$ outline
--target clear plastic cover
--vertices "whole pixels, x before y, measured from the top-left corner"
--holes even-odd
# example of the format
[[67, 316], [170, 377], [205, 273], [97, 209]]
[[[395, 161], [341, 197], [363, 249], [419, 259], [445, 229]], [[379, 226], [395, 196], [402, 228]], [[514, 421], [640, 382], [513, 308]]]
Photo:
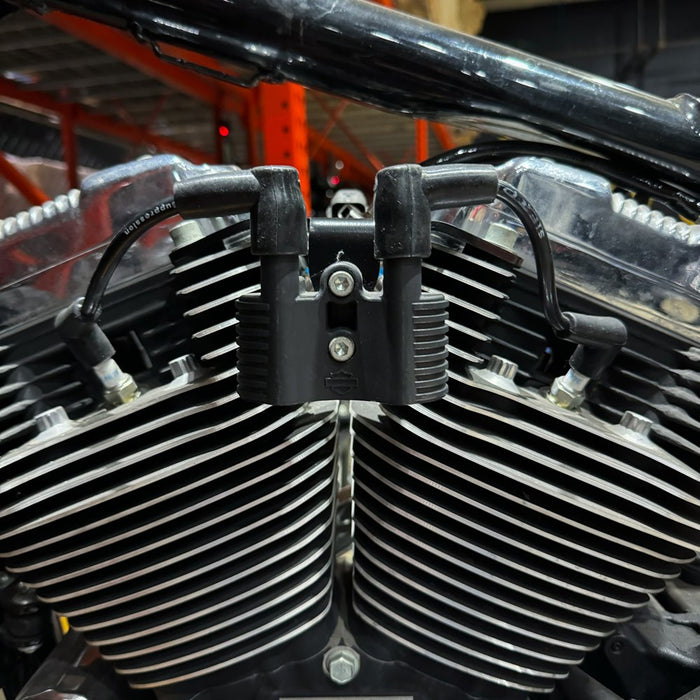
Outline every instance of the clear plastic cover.
[[[156, 202], [172, 194], [174, 182], [199, 172], [208, 166], [196, 166], [176, 156], [160, 155], [135, 161], [98, 172], [86, 178], [81, 188], [0, 222], [0, 327], [7, 327], [52, 310], [83, 294], [99, 256], [113, 234], [122, 226]], [[115, 273], [114, 284], [168, 263], [171, 242], [167, 232], [173, 221], [155, 227], [131, 248]]]
[[[559, 285], [597, 299], [613, 309], [619, 309], [672, 331], [696, 343], [700, 342], [700, 226], [689, 224], [639, 203], [620, 192], [613, 193], [610, 183], [603, 177], [541, 158], [523, 157], [511, 160], [499, 167], [499, 177], [517, 187], [537, 210], [550, 236]], [[443, 212], [442, 218], [474, 234], [510, 249], [523, 258], [523, 268], [535, 274], [535, 264], [530, 243], [519, 221], [503, 205], [496, 204]]]

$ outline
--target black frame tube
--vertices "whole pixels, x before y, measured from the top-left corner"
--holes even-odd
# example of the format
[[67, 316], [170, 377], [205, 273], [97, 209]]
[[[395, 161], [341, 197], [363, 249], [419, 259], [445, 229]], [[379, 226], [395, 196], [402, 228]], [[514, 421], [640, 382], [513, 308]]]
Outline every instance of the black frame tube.
[[[573, 143], [589, 146], [601, 153], [639, 160], [679, 182], [688, 183], [700, 178], [700, 100], [686, 95], [668, 100], [475, 37], [464, 35], [363, 0], [244, 0], [168, 0], [167, 4], [156, 0], [101, 0], [45, 0], [41, 6], [62, 10], [129, 30], [142, 40], [155, 44], [166, 42], [247, 67], [253, 79], [290, 80], [391, 110], [436, 119], [470, 116], [513, 125], [566, 138]], [[18, 5], [35, 6], [34, 0], [12, 0]]]

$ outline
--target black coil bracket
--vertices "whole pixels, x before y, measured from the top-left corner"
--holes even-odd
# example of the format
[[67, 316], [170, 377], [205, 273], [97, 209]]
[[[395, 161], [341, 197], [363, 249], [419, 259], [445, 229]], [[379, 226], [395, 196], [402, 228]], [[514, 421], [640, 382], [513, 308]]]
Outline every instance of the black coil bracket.
[[[447, 393], [447, 302], [442, 294], [422, 292], [421, 261], [430, 254], [430, 215], [431, 209], [493, 201], [498, 184], [494, 169], [488, 166], [422, 168], [412, 164], [383, 169], [376, 177], [373, 221], [362, 228], [371, 236], [375, 259], [384, 265], [380, 291], [365, 282], [361, 268], [346, 257], [324, 268], [317, 290], [308, 291], [299, 275], [299, 258], [309, 252], [308, 228], [299, 187], [290, 181], [288, 168], [258, 168], [252, 171], [261, 182], [260, 197], [251, 214], [251, 251], [261, 259], [261, 291], [238, 299], [238, 345], [239, 393], [243, 399], [277, 405], [291, 405], [314, 400], [345, 399], [368, 400], [397, 405], [433, 401]], [[345, 225], [349, 237], [357, 230], [356, 222], [335, 220], [331, 228], [342, 238]]]

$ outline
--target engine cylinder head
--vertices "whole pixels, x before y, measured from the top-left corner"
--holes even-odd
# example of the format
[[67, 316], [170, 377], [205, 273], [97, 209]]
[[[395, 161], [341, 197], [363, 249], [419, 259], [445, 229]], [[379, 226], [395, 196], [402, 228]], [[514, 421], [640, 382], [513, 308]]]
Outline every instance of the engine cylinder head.
[[[553, 404], [541, 393], [512, 384], [507, 387], [482, 380], [487, 369], [470, 369], [464, 355], [476, 353], [473, 346], [459, 341], [477, 337], [476, 329], [460, 324], [459, 333], [450, 337], [450, 385], [447, 397], [425, 406], [383, 407], [357, 406], [354, 422], [355, 569], [353, 583], [353, 610], [367, 631], [357, 639], [379, 655], [389, 653], [432, 670], [432, 675], [486, 697], [503, 698], [512, 693], [546, 693], [623, 621], [678, 574], [683, 563], [691, 561], [700, 542], [700, 474], [647, 439], [635, 439], [630, 430]], [[447, 294], [456, 282], [468, 286], [470, 269], [464, 267], [460, 255], [439, 251], [443, 261], [429, 285]], [[480, 314], [473, 303], [465, 320], [482, 318], [499, 308], [485, 297]], [[462, 311], [459, 305], [450, 304], [450, 324]]]
[[175, 284], [193, 327], [192, 344], [204, 368], [189, 355], [174, 358], [170, 366], [173, 380], [120, 407], [63, 423], [48, 441], [46, 432], [3, 457], [0, 467], [3, 500], [0, 509], [0, 555], [5, 565], [76, 629], [136, 688], [168, 689], [223, 672], [227, 679], [248, 676], [251, 671], [320, 652], [332, 630], [333, 533], [336, 489], [334, 450], [336, 424], [334, 404], [287, 408], [249, 404], [238, 397], [235, 363], [234, 298], [259, 286], [258, 267], [242, 240], [232, 241], [230, 230], [188, 242], [173, 252]]
[[260, 262], [250, 254], [249, 241], [246, 237], [247, 221], [204, 237], [187, 240], [172, 251], [171, 258], [174, 266], [172, 277], [177, 299], [189, 328], [192, 349], [201, 365], [223, 368], [232, 367], [236, 364], [237, 348], [235, 328], [237, 324], [235, 302], [240, 296], [259, 288]]
[[565, 409], [550, 408], [545, 399], [534, 395], [517, 396], [453, 376], [448, 398], [427, 407], [384, 409], [380, 416], [357, 415], [355, 425], [356, 558], [354, 604], [357, 615], [404, 647], [444, 664], [446, 668], [527, 692], [546, 692], [622, 621], [648, 602], [648, 594], [662, 590], [666, 579], [675, 577], [700, 544], [700, 502], [692, 496], [700, 484], [698, 474], [651, 444], [620, 440], [619, 433], [596, 421], [562, 415]]

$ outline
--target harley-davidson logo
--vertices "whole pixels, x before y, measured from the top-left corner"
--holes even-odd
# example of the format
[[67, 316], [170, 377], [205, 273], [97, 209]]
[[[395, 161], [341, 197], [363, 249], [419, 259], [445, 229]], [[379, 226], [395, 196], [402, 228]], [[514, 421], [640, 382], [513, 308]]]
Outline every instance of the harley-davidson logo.
[[344, 371], [340, 371], [338, 372], [331, 372], [324, 380], [325, 387], [337, 395], [344, 395], [357, 388], [359, 383], [357, 377], [351, 373]]

